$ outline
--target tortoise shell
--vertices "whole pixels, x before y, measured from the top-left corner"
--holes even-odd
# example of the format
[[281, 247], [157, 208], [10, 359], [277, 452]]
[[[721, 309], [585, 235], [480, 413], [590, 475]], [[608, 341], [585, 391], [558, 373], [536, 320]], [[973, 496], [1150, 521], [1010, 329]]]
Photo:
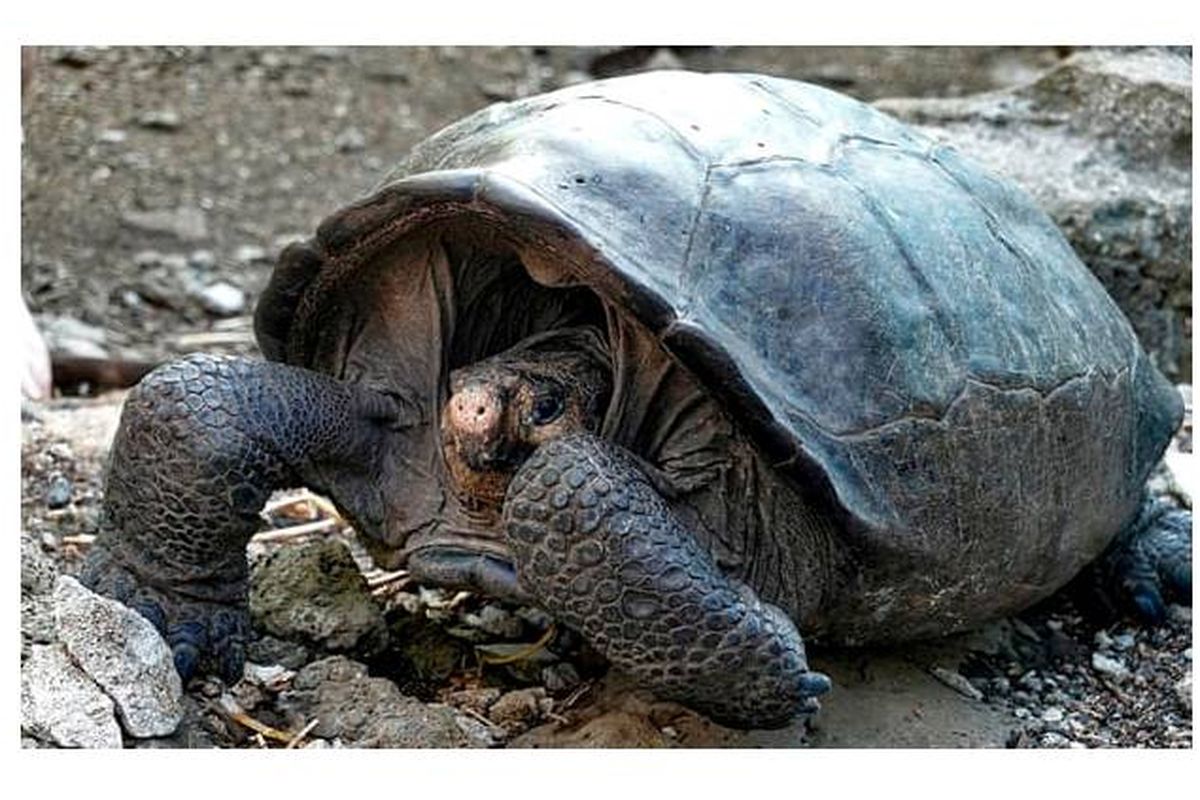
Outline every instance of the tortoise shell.
[[1180, 400], [1145, 355], [1125, 318], [1048, 217], [1021, 191], [955, 152], [860, 102], [817, 86], [759, 75], [655, 72], [588, 83], [483, 109], [424, 140], [369, 196], [326, 219], [313, 240], [286, 251], [259, 305], [256, 330], [268, 358], [346, 373], [325, 330], [364, 311], [341, 286], [413, 230], [455, 218], [482, 219], [512, 245], [538, 284], [589, 288], [609, 308], [635, 321], [714, 395], [769, 463], [822, 495], [866, 558], [889, 561], [888, 570], [942, 571], [965, 586], [1009, 562], [1015, 549], [1046, 562], [1046, 586], [1093, 558], [1136, 508], [1143, 484], [1181, 417]]

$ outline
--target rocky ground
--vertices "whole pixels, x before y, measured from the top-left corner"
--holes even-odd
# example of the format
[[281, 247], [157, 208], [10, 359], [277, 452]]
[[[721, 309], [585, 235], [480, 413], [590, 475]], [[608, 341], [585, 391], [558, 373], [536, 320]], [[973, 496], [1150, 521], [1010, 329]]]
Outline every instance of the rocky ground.
[[[250, 606], [261, 639], [252, 646], [244, 680], [231, 687], [214, 680], [194, 682], [185, 692], [143, 652], [158, 646], [152, 633], [110, 635], [110, 661], [131, 666], [81, 675], [70, 664], [105, 643], [87, 633], [111, 618], [103, 631], [132, 631], [142, 620], [61, 577], [76, 573], [97, 528], [102, 465], [123, 395], [112, 393], [96, 399], [60, 399], [25, 410], [22, 449], [22, 659], [23, 742], [28, 746], [237, 747], [796, 747], [1192, 747], [1192, 609], [1173, 605], [1168, 623], [1158, 629], [1086, 616], [1068, 591], [1021, 615], [967, 635], [890, 650], [813, 650], [811, 662], [834, 678], [835, 688], [815, 717], [779, 731], [729, 731], [673, 703], [657, 701], [632, 687], [571, 631], [559, 627], [535, 609], [509, 607], [474, 595], [415, 587], [404, 572], [386, 573], [372, 567], [349, 528], [322, 499], [301, 491], [279, 495], [270, 505], [248, 552], [255, 566]], [[1191, 506], [1182, 484], [1192, 481], [1190, 418], [1167, 458], [1180, 480], [1164, 465], [1154, 480], [1155, 492]], [[130, 713], [146, 721], [131, 729]]]
[[[1130, 315], [1162, 367], [1178, 381], [1190, 380], [1190, 149], [1177, 146], [1184, 128], [1190, 143], [1190, 86], [1176, 62], [1186, 54], [1027, 48], [253, 48], [48, 48], [39, 52], [23, 113], [22, 288], [60, 366], [91, 357], [133, 369], [190, 350], [256, 354], [249, 317], [279, 249], [374, 182], [390, 163], [426, 134], [487, 102], [521, 96], [583, 79], [654, 67], [752, 69], [819, 82], [875, 102], [912, 122], [971, 144], [977, 156], [1020, 181], [1044, 203]], [[263, 633], [243, 682], [172, 687], [167, 673], [144, 666], [159, 692], [138, 692], [103, 671], [101, 646], [72, 620], [100, 615], [121, 651], [151, 666], [163, 657], [138, 622], [79, 591], [70, 580], [97, 529], [102, 467], [121, 395], [65, 396], [24, 408], [22, 426], [22, 739], [27, 746], [77, 745], [275, 747], [410, 746], [1191, 746], [1191, 610], [1173, 606], [1169, 625], [1155, 630], [1086, 618], [1067, 592], [1021, 616], [968, 636], [887, 652], [813, 652], [811, 661], [837, 684], [818, 716], [783, 731], [735, 732], [633, 690], [576, 637], [535, 611], [413, 586], [404, 574], [372, 570], [346, 527], [318, 497], [279, 496], [254, 542], [256, 627]], [[96, 394], [107, 377], [59, 373], [60, 395]], [[1002, 131], [1017, 131], [1025, 149], [1059, 170], [1039, 170], [1016, 158]], [[1097, 197], [1078, 177], [1099, 163], [1114, 194]], [[1190, 428], [1171, 457], [1178, 475], [1190, 474]], [[1141, 109], [1119, 125], [1108, 125], [1114, 109]], [[1164, 473], [1157, 491], [1181, 496]]]

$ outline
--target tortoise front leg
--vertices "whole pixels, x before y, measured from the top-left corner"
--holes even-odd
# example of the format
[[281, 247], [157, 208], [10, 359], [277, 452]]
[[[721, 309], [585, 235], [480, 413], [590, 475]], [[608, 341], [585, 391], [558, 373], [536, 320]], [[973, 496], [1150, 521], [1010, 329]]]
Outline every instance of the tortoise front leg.
[[830, 689], [828, 677], [808, 670], [803, 642], [793, 623], [780, 609], [759, 600], [749, 587], [724, 575], [655, 490], [634, 459], [604, 440], [584, 433], [549, 442], [534, 453], [512, 479], [504, 505], [504, 522], [521, 583], [542, 607], [576, 629], [614, 663], [661, 697], [679, 701], [735, 727], [775, 727], [787, 724], [798, 713], [817, 709], [814, 697]]
[[[258, 514], [273, 489], [320, 483], [322, 473], [368, 486], [382, 453], [385, 434], [396, 413], [394, 403], [382, 394], [295, 367], [236, 358], [194, 355], [155, 370], [127, 397], [111, 454], [104, 500], [102, 529], [80, 575], [86, 585], [135, 609], [156, 625], [172, 648], [177, 669], [185, 680], [198, 671], [216, 672], [231, 680], [240, 679], [248, 630], [246, 543], [259, 525]], [[377, 491], [353, 493], [353, 512], [364, 521], [376, 524], [382, 513]]]

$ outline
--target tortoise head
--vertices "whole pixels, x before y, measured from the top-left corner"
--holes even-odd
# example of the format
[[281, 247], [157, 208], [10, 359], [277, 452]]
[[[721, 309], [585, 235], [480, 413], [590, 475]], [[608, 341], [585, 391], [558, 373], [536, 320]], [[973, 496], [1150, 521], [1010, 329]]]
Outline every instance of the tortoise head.
[[443, 453], [453, 491], [468, 509], [490, 518], [498, 513], [512, 475], [539, 445], [575, 432], [595, 432], [599, 427], [612, 389], [608, 362], [597, 348], [579, 345], [580, 340], [591, 340], [591, 333], [570, 329], [533, 338], [504, 353], [453, 371], [450, 376], [450, 396], [441, 412], [441, 434]]

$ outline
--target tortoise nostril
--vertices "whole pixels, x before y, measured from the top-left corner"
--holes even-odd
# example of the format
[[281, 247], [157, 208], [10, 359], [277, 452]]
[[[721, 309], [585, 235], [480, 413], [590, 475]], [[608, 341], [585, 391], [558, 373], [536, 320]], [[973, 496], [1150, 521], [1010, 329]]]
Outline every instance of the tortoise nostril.
[[476, 407], [476, 416], [482, 416], [487, 412], [484, 406], [481, 405]]

